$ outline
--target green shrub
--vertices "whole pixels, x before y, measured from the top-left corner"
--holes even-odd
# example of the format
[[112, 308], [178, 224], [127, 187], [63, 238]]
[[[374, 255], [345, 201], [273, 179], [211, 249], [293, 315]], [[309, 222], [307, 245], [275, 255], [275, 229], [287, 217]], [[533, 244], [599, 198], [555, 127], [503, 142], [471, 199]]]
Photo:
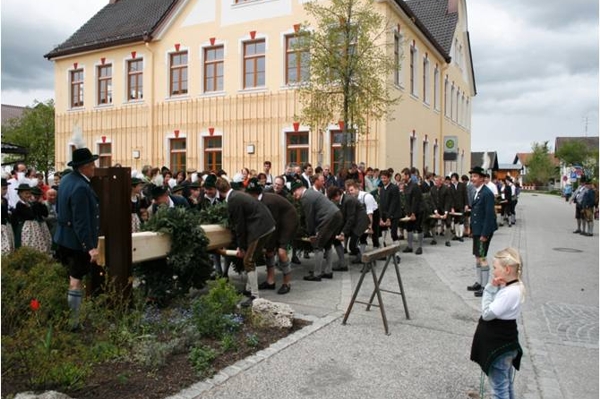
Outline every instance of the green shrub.
[[210, 288], [208, 293], [193, 302], [192, 307], [193, 314], [192, 319], [201, 336], [220, 338], [224, 333], [238, 329], [243, 320], [239, 319], [235, 314], [237, 304], [242, 297], [236, 292], [235, 288], [224, 279], [219, 279], [208, 283]]
[[213, 372], [212, 363], [217, 356], [218, 355], [216, 351], [209, 347], [202, 346], [193, 348], [190, 352], [189, 359], [194, 369], [199, 375], [204, 376], [210, 376]]
[[159, 209], [145, 225], [144, 230], [165, 233], [171, 235], [171, 248], [165, 260], [150, 261], [137, 264], [133, 271], [142, 280], [147, 290], [148, 296], [156, 298], [159, 303], [164, 304], [173, 298], [180, 297], [188, 293], [190, 288], [202, 288], [211, 275], [213, 268], [207, 250], [208, 239], [201, 227], [201, 220], [198, 212], [190, 211], [180, 207], [173, 208], [159, 207]]
[[68, 310], [67, 299], [68, 277], [65, 268], [61, 265], [54, 262], [52, 258], [35, 250], [23, 247], [11, 254], [2, 258], [1, 281], [1, 313], [2, 335], [10, 335], [33, 319], [38, 326], [45, 326], [52, 324], [57, 327], [62, 325], [66, 319]]
[[221, 347], [224, 352], [236, 352], [239, 348], [239, 344], [237, 339], [236, 336], [230, 333], [226, 333], [228, 334], [224, 334], [221, 340]]

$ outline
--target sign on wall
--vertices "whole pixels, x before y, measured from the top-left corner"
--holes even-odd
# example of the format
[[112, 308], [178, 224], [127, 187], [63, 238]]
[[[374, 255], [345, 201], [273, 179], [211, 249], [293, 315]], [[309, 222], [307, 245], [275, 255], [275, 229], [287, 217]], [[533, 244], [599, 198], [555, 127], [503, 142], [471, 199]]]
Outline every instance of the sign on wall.
[[443, 159], [445, 161], [454, 161], [457, 159], [458, 147], [458, 140], [457, 136], [444, 136], [444, 143], [443, 152], [444, 150]]

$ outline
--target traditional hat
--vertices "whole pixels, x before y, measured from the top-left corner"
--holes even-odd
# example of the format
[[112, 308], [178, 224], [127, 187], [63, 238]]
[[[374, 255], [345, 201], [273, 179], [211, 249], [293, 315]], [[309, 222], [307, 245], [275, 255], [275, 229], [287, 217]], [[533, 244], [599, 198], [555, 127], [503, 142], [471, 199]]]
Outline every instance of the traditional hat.
[[204, 187], [207, 188], [215, 188], [216, 186], [217, 177], [215, 175], [211, 174], [207, 176], [204, 182]]
[[22, 183], [15, 189], [20, 192], [21, 191], [32, 191], [32, 187], [25, 183]]
[[7, 179], [3, 178], [1, 178], [1, 186], [3, 187], [7, 187], [8, 185]]
[[86, 164], [96, 161], [100, 157], [96, 154], [92, 154], [88, 148], [79, 148], [74, 150], [72, 154], [72, 160], [66, 164], [69, 166], [75, 167]]
[[243, 187], [243, 183], [241, 182], [232, 182], [231, 181], [230, 186], [233, 190], [241, 190]]
[[141, 179], [136, 177], [133, 177], [131, 180], [131, 186], [134, 187], [140, 184], [142, 184], [145, 182]]
[[198, 182], [193, 182], [195, 183], [190, 183], [187, 187], [190, 189], [199, 189], [200, 187], [200, 186]]
[[482, 167], [478, 166], [474, 166], [470, 172], [469, 170], [469, 174], [477, 174], [483, 177], [485, 177], [487, 174]]
[[43, 195], [42, 191], [39, 187], [35, 186], [36, 187], [32, 187], [31, 190], [32, 195], [36, 196], [40, 196]]
[[291, 190], [289, 190], [293, 193], [298, 189], [302, 187], [305, 187], [301, 181], [297, 180], [295, 180], [291, 185]]
[[67, 168], [61, 172], [60, 173], [60, 177], [62, 178], [64, 177], [73, 171], [72, 169], [68, 168]]
[[169, 190], [165, 187], [163, 186], [159, 186], [153, 185], [150, 190], [150, 194], [152, 198], [157, 198], [167, 193], [168, 191]]
[[172, 193], [175, 193], [183, 191], [185, 187], [182, 185], [178, 185], [174, 186], [171, 190]]
[[251, 178], [248, 183], [248, 184], [246, 188], [246, 192], [253, 193], [262, 193], [263, 189], [263, 187], [259, 184], [259, 180], [256, 178]]

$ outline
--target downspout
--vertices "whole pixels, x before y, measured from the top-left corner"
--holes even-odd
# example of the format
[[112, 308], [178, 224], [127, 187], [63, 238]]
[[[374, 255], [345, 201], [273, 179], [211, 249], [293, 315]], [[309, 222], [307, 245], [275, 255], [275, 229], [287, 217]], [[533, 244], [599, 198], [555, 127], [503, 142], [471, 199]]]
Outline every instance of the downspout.
[[443, 97], [440, 97], [440, 102], [442, 106], [440, 106], [439, 124], [439, 128], [440, 140], [438, 148], [439, 154], [439, 158], [438, 162], [441, 162], [441, 167], [440, 169], [445, 177], [447, 174], [446, 167], [446, 163], [444, 159], [444, 132], [443, 128], [444, 120], [446, 112], [446, 108], [448, 104], [445, 99], [447, 95], [446, 88], [444, 84], [446, 71], [447, 71], [450, 63], [444, 63], [442, 68], [442, 72], [438, 78], [440, 80], [439, 87], [441, 88], [440, 93], [444, 92], [443, 93]]
[[148, 142], [148, 155], [147, 164], [153, 165], [153, 153], [155, 140], [154, 123], [154, 89], [155, 85], [154, 74], [154, 54], [150, 47], [151, 36], [145, 32], [143, 37], [146, 49], [147, 49], [150, 55], [149, 69], [150, 85], [150, 95], [148, 99], [148, 107], [149, 111], [148, 124], [148, 131], [150, 139]]

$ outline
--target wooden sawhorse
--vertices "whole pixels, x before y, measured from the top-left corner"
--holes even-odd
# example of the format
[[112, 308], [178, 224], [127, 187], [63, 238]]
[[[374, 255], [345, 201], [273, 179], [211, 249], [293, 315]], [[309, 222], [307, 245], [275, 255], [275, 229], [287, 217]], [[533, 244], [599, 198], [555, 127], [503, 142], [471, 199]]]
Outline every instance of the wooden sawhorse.
[[[379, 306], [386, 335], [389, 335], [389, 328], [382, 298], [380, 291], [401, 295], [407, 320], [410, 319], [408, 307], [399, 269], [399, 261], [395, 255], [400, 249], [400, 245], [396, 244], [391, 246], [378, 249], [364, 253], [361, 258], [363, 265], [361, 275], [343, 319], [342, 324], [345, 325], [355, 303], [367, 304], [366, 310], [369, 311], [372, 306]], [[399, 292], [382, 289], [380, 286], [390, 261], [393, 261], [399, 287]], [[373, 279], [374, 289], [368, 302], [357, 301], [356, 299], [366, 275], [370, 271]], [[383, 258], [387, 259], [379, 277], [377, 277], [375, 269], [377, 260]], [[376, 295], [378, 304], [372, 304]]]

